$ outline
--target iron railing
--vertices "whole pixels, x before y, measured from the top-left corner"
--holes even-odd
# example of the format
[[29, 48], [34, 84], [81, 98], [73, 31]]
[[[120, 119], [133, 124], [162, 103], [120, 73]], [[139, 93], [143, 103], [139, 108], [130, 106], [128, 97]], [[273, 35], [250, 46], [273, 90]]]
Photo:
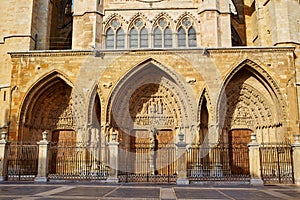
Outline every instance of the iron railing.
[[265, 184], [279, 184], [283, 183], [286, 184], [290, 184], [294, 183], [293, 170], [292, 149], [290, 144], [288, 143], [265, 143], [260, 145], [260, 156], [261, 172], [262, 178]]
[[249, 157], [247, 144], [206, 144], [208, 145], [197, 146], [193, 146], [189, 148], [187, 156], [187, 172], [189, 180], [193, 182], [202, 181], [218, 181], [227, 182], [236, 181], [248, 183], [250, 181], [249, 162]]
[[74, 180], [78, 179], [93, 180], [104, 180], [108, 177], [109, 169], [102, 152], [106, 151], [106, 148], [101, 146], [99, 143], [75, 143], [65, 142], [63, 143], [51, 143], [49, 153], [49, 174], [48, 176], [50, 180]]
[[136, 143], [128, 150], [123, 149], [119, 147], [119, 167], [118, 176], [120, 182], [176, 182], [177, 173], [176, 152], [175, 145], [170, 143], [166, 144], [160, 143], [153, 149], [149, 146], [149, 143]]
[[7, 162], [7, 180], [12, 181], [33, 181], [37, 174], [39, 149], [37, 143], [35, 142], [17, 142], [13, 141], [15, 142], [9, 142], [9, 144], [6, 148]]

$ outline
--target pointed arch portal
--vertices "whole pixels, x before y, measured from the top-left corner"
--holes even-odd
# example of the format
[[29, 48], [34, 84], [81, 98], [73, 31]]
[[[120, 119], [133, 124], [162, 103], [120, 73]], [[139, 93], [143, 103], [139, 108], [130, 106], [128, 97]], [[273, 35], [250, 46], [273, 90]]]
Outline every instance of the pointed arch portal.
[[221, 133], [223, 141], [228, 141], [228, 134], [230, 133], [239, 138], [240, 136], [235, 133], [245, 134], [244, 138], [250, 138], [250, 133], [255, 131], [259, 142], [277, 142], [279, 138], [283, 139], [285, 134], [280, 131], [286, 117], [285, 110], [285, 103], [283, 103], [281, 94], [276, 83], [265, 70], [255, 63], [249, 60], [245, 60], [236, 68], [230, 74], [225, 81], [223, 93], [219, 98], [222, 99], [219, 103], [219, 120], [220, 126], [224, 128]]
[[45, 130], [50, 131], [48, 137], [49, 140], [58, 142], [60, 140], [75, 142], [76, 140], [75, 126], [73, 122], [73, 112], [71, 106], [71, 95], [72, 87], [66, 82], [68, 82], [59, 72], [52, 72], [34, 84], [34, 85], [27, 94], [24, 100], [20, 115], [20, 122], [18, 139], [22, 141], [38, 141], [42, 139], [41, 133]]
[[178, 142], [178, 132], [184, 132], [186, 141], [190, 144], [193, 136], [189, 130], [195, 120], [195, 112], [192, 112], [194, 103], [190, 103], [196, 98], [192, 98], [185, 83], [183, 82], [181, 77], [168, 68], [153, 60], [149, 60], [132, 69], [118, 82], [111, 95], [108, 107], [107, 122], [111, 127], [111, 132], [118, 132], [119, 150], [119, 168], [120, 173], [127, 173], [159, 175], [168, 174], [176, 174], [176, 168], [175, 143]]

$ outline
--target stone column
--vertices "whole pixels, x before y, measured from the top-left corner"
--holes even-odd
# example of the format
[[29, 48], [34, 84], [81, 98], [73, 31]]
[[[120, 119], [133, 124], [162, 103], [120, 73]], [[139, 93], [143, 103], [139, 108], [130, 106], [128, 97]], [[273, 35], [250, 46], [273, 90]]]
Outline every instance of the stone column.
[[6, 166], [6, 153], [5, 151], [7, 143], [6, 138], [7, 131], [6, 133], [6, 131], [2, 131], [1, 133], [0, 148], [0, 182], [4, 181], [6, 177], [6, 171], [7, 173]]
[[118, 183], [118, 181], [119, 181], [117, 176], [118, 174], [118, 147], [119, 143], [116, 140], [116, 133], [112, 133], [112, 141], [108, 143], [109, 149], [109, 168], [110, 166], [109, 176], [107, 180], [107, 182], [112, 183]]
[[189, 180], [187, 178], [187, 151], [186, 147], [187, 145], [183, 140], [184, 135], [183, 133], [179, 133], [179, 142], [176, 144], [177, 148], [177, 158], [178, 172], [178, 176], [176, 182], [177, 185], [185, 185], [189, 184]]
[[257, 134], [253, 133], [251, 135], [251, 141], [248, 145], [249, 151], [249, 158], [250, 176], [250, 184], [253, 185], [263, 185], [263, 182], [261, 176], [260, 163], [260, 159], [259, 144], [256, 139], [256, 135]]
[[294, 144], [292, 145], [293, 153], [293, 165], [294, 177], [295, 183], [296, 185], [300, 185], [300, 144], [299, 140], [300, 134], [295, 134], [294, 137]]
[[47, 135], [48, 135], [47, 131], [45, 131], [41, 134], [43, 134], [43, 139], [39, 142], [36, 143], [39, 145], [39, 150], [38, 167], [38, 173], [36, 179], [35, 177], [35, 182], [47, 182], [48, 178], [47, 179], [48, 171], [48, 147], [49, 143], [47, 140]]

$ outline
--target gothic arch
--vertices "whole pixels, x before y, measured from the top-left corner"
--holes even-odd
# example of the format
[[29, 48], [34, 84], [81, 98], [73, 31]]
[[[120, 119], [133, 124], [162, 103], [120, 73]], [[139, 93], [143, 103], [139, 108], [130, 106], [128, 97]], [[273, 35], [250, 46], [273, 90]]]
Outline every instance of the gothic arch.
[[[127, 101], [128, 102], [131, 96], [137, 89], [146, 84], [153, 84], [162, 85], [173, 93], [180, 108], [180, 123], [178, 123], [178, 128], [182, 130], [185, 133], [189, 133], [190, 128], [195, 128], [196, 114], [194, 106], [196, 103], [194, 102], [195, 98], [191, 98], [192, 94], [189, 87], [184, 82], [180, 76], [171, 69], [152, 59], [149, 59], [139, 64], [124, 75], [118, 82], [112, 91], [110, 95], [109, 101], [106, 108], [107, 112], [106, 118], [106, 124], [112, 124], [112, 118], [114, 110], [115, 110], [121, 115], [120, 118], [130, 118], [130, 116], [124, 116], [124, 113], [120, 111], [125, 102], [124, 98], [129, 94]], [[121, 127], [130, 131], [133, 125], [131, 121], [130, 123], [125, 125], [128, 127]]]
[[154, 29], [158, 26], [159, 21], [164, 18], [165, 19], [166, 19], [168, 23], [167, 26], [171, 28], [169, 29], [171, 29], [173, 33], [175, 29], [175, 26], [174, 21], [171, 16], [166, 13], [163, 12], [163, 13], [158, 14], [153, 20], [153, 24], [151, 32], [153, 33]]
[[[265, 70], [257, 64], [252, 61], [247, 59], [240, 64], [230, 72], [226, 78], [218, 100], [217, 109], [218, 122], [221, 131], [223, 128], [223, 133], [233, 129], [240, 130], [248, 130], [267, 129], [272, 128], [271, 132], [277, 133], [276, 127], [280, 127], [285, 122], [286, 116], [285, 108], [286, 108], [285, 104], [282, 100], [282, 96], [280, 92], [277, 84]], [[268, 134], [269, 130], [267, 130]]]
[[191, 14], [187, 12], [186, 12], [180, 16], [177, 20], [176, 28], [175, 31], [178, 31], [178, 28], [181, 26], [180, 21], [181, 23], [183, 19], [187, 18], [191, 19], [193, 28], [195, 29], [197, 33], [201, 32], [199, 30], [199, 26], [197, 26], [197, 22], [198, 23], [196, 18]]
[[204, 89], [201, 95], [198, 106], [198, 113], [197, 111], [198, 116], [197, 116], [199, 124], [198, 127], [198, 134], [195, 140], [195, 144], [203, 144], [203, 143], [208, 141], [209, 127], [209, 126], [212, 121], [212, 108], [211, 101], [209, 97], [208, 92]]
[[[52, 71], [41, 78], [32, 85], [26, 94], [22, 103], [19, 116], [19, 131], [18, 138], [23, 140], [24, 139], [28, 139], [30, 130], [35, 130], [31, 132], [39, 132], [40, 135], [35, 136], [33, 135], [31, 139], [40, 139], [41, 133], [44, 130], [48, 130], [65, 129], [74, 130], [74, 126], [73, 122], [71, 104], [71, 93], [72, 89], [71, 82], [67, 78], [57, 71]], [[23, 135], [27, 134], [27, 138]]]
[[88, 114], [87, 118], [88, 116], [87, 123], [88, 125], [93, 124], [94, 124], [94, 120], [93, 122], [95, 115], [94, 117], [95, 99], [98, 98], [99, 98], [99, 104], [100, 102], [99, 106], [101, 107], [101, 101], [100, 97], [98, 93], [98, 85], [95, 83], [93, 87], [91, 88], [93, 88], [89, 94], [88, 97], [89, 97], [88, 100], [89, 101], [88, 104]]
[[204, 101], [205, 100], [207, 105], [207, 109], [210, 117], [209, 116], [209, 121], [212, 122], [213, 118], [212, 119], [213, 108], [211, 100], [209, 94], [208, 90], [205, 88], [204, 88], [201, 94], [198, 105], [197, 117], [197, 121], [201, 122], [200, 121], [201, 115], [200, 111], [201, 113], [201, 108]]
[[137, 13], [130, 18], [129, 23], [129, 27], [131, 27], [134, 21], [139, 18], [143, 19], [146, 23], [146, 27], [148, 27], [149, 21], [148, 17], [143, 14], [144, 13], [139, 12]]
[[121, 24], [120, 25], [121, 28], [123, 28], [123, 30], [127, 30], [127, 27], [125, 26], [126, 24], [126, 20], [120, 15], [116, 13], [115, 13], [111, 15], [104, 21], [104, 30], [103, 28], [104, 33], [103, 33], [105, 36], [107, 29], [109, 29], [111, 26], [111, 22], [116, 19], [120, 21]]
[[[224, 94], [224, 91], [226, 87], [235, 74], [242, 69], [245, 68], [255, 75], [257, 79], [259, 79], [263, 86], [266, 88], [273, 98], [278, 103], [274, 104], [277, 106], [277, 120], [280, 121], [280, 119], [284, 121], [286, 120], [286, 104], [280, 91], [278, 84], [265, 69], [256, 63], [251, 60], [247, 59], [238, 64], [225, 78], [225, 80], [223, 86], [221, 89], [217, 106], [220, 110], [220, 104]], [[218, 112], [217, 115], [218, 117]]]

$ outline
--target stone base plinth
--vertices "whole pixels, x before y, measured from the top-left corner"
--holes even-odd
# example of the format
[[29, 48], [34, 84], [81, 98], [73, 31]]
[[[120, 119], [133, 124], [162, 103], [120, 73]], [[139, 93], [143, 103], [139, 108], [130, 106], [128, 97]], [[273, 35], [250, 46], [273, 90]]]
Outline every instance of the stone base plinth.
[[118, 183], [119, 181], [119, 179], [115, 177], [108, 177], [106, 181], [108, 183]]
[[36, 182], [47, 182], [48, 180], [48, 178], [46, 177], [37, 177], [33, 180]]
[[295, 178], [295, 185], [296, 185], [300, 186], [300, 177], [299, 179]]
[[178, 185], [188, 185], [189, 184], [189, 180], [185, 178], [177, 178], [176, 183]]
[[250, 185], [263, 185], [264, 184], [262, 180], [263, 179], [250, 179]]

